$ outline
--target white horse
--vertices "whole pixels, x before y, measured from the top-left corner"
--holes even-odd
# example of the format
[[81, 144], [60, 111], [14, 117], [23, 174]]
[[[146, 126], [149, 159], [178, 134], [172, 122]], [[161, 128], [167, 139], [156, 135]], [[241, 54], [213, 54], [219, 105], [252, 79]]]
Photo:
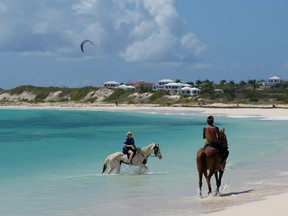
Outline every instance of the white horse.
[[[142, 148], [136, 148], [136, 153], [132, 160], [132, 165], [135, 166], [140, 166], [140, 167], [145, 169], [145, 171], [149, 168], [145, 165], [147, 162], [148, 157], [154, 152], [154, 156], [159, 158], [160, 160], [162, 157], [160, 149], [160, 148], [158, 144], [151, 144], [147, 146]], [[102, 174], [104, 173], [109, 163], [110, 167], [110, 169], [108, 172], [109, 175], [116, 167], [116, 173], [120, 175], [120, 171], [121, 163], [124, 163], [129, 164], [129, 159], [128, 161], [127, 155], [121, 152], [117, 152], [108, 156], [104, 162]]]

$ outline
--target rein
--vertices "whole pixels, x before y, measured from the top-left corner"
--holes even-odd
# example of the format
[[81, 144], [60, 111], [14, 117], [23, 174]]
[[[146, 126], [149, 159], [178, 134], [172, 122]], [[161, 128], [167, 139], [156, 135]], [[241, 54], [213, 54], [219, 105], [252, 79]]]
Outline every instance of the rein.
[[[147, 158], [137, 149], [136, 148], [136, 152], [137, 152], [145, 159]], [[148, 154], [147, 159], [149, 156]]]
[[[141, 152], [137, 150], [137, 151], [140, 155], [146, 159], [148, 159], [148, 157], [157, 157], [155, 153], [155, 151], [151, 152], [150, 154], [145, 157]], [[154, 151], [155, 146], [153, 149]], [[154, 156], [153, 154], [154, 152]], [[158, 151], [157, 152], [158, 154]]]
[[153, 153], [150, 153], [147, 157], [147, 158], [150, 157], [158, 157], [156, 156], [151, 154]]

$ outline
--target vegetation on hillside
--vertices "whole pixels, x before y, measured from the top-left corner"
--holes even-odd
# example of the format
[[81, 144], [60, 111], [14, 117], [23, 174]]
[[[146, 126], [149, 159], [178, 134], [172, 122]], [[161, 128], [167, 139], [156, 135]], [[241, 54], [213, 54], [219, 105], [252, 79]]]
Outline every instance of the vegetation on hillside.
[[35, 94], [36, 96], [33, 102], [44, 102], [45, 99], [50, 95], [56, 92], [61, 92], [58, 97], [59, 97], [59, 101], [73, 101], [77, 102], [82, 101], [86, 97], [89, 92], [98, 90], [100, 88], [89, 86], [81, 88], [77, 88], [57, 87], [40, 87], [29, 85], [22, 85], [24, 86], [19, 86], [15, 88], [6, 91], [2, 90], [1, 93], [6, 92], [6, 93], [10, 93], [12, 95], [19, 95], [25, 92], [28, 93]]
[[[218, 103], [229, 103], [233, 104], [237, 103], [252, 104], [288, 104], [288, 83], [284, 82], [276, 85], [270, 88], [262, 88], [261, 81], [251, 80], [246, 83], [242, 81], [238, 83], [231, 81], [222, 80], [218, 83], [214, 83], [213, 81], [206, 80], [202, 81], [198, 80], [194, 83], [189, 81], [188, 83], [201, 89], [201, 94], [198, 96], [172, 96], [167, 92], [162, 90], [154, 92], [151, 88], [138, 87], [135, 91], [126, 91], [122, 89], [114, 89], [112, 94], [108, 95], [103, 101], [109, 103], [116, 103], [114, 102], [131, 104], [136, 103], [146, 103], [157, 104], [165, 106], [169, 106], [174, 104], [191, 105]], [[24, 93], [30, 93], [35, 95], [34, 99], [29, 101], [23, 99], [23, 101], [37, 103], [44, 102], [47, 97], [53, 93], [60, 92], [57, 101], [88, 102], [95, 102], [98, 97], [92, 94], [101, 88], [90, 86], [79, 88], [55, 87], [39, 87], [28, 85], [24, 85], [8, 90], [0, 89], [0, 94], [7, 93], [11, 95], [20, 95]], [[5, 98], [1, 98], [1, 102], [5, 102]]]
[[276, 103], [281, 104], [288, 104], [288, 83], [284, 82], [273, 86], [269, 88], [264, 88], [262, 84], [263, 81], [250, 80], [247, 82], [242, 81], [238, 83], [236, 83], [233, 81], [226, 82], [226, 80], [222, 80], [218, 85], [212, 81], [207, 80], [203, 81], [198, 80], [196, 85], [201, 89], [201, 94], [200, 96], [204, 101], [209, 102], [239, 103], [266, 104], [272, 104]]

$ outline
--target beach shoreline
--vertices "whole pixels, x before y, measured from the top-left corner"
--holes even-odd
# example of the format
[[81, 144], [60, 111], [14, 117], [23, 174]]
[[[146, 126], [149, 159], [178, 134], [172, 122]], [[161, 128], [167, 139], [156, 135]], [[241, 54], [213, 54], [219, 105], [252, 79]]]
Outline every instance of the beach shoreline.
[[161, 106], [154, 104], [122, 104], [118, 105], [105, 103], [75, 103], [71, 102], [63, 103], [65, 102], [57, 103], [41, 103], [37, 104], [27, 103], [14, 103], [4, 104], [0, 105], [0, 109], [47, 109], [80, 110], [103, 111], [137, 112], [140, 111], [160, 111], [158, 112], [166, 111], [181, 112], [185, 113], [194, 112], [199, 112], [208, 115], [238, 116], [255, 117], [278, 117], [280, 120], [282, 116], [285, 121], [288, 117], [288, 106], [281, 106], [273, 107], [269, 105], [240, 105], [236, 108], [234, 105], [218, 103], [205, 106], [184, 106], [180, 105], [168, 106]]

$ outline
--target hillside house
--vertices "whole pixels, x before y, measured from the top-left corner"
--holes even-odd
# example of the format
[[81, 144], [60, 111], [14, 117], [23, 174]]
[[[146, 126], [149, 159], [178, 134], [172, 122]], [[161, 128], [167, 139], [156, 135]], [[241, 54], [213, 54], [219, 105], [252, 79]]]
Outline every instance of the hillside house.
[[198, 96], [200, 93], [200, 89], [193, 87], [192, 88], [187, 86], [183, 87], [183, 88], [179, 90], [179, 95], [185, 95], [194, 96]]
[[166, 84], [172, 83], [176, 82], [170, 79], [163, 79], [159, 81], [157, 82], [159, 83], [155, 83], [152, 87], [153, 90], [156, 91], [160, 90], [164, 90]]
[[120, 85], [116, 88], [118, 88], [128, 91], [134, 91], [136, 88], [134, 86], [122, 84], [123, 85]]
[[154, 84], [152, 89], [155, 91], [162, 90], [168, 91], [171, 95], [184, 95], [197, 96], [200, 94], [200, 90], [197, 88], [195, 88], [188, 84], [184, 84], [179, 82], [176, 83], [175, 81], [168, 79], [163, 79], [158, 82], [159, 83]]
[[282, 83], [281, 82], [281, 79], [280, 78], [276, 76], [271, 76], [273, 77], [268, 78], [267, 82], [268, 86], [272, 86], [278, 84]]
[[104, 83], [104, 87], [107, 88], [111, 88], [112, 89], [116, 88], [120, 86], [120, 83], [115, 81], [108, 81]]

